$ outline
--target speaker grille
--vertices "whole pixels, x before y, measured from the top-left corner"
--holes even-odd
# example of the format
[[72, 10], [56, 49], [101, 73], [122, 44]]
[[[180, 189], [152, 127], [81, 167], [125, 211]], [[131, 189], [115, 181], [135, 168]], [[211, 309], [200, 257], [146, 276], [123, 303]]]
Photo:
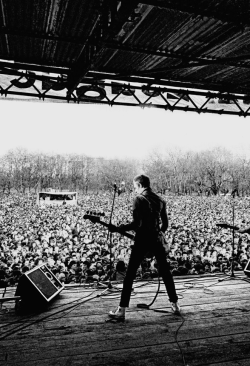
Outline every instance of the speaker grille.
[[57, 288], [48, 280], [48, 278], [45, 273], [42, 272], [41, 269], [37, 269], [37, 270], [27, 274], [27, 277], [31, 279], [34, 284], [35, 282], [36, 287], [39, 289], [46, 299], [48, 299], [57, 292]]

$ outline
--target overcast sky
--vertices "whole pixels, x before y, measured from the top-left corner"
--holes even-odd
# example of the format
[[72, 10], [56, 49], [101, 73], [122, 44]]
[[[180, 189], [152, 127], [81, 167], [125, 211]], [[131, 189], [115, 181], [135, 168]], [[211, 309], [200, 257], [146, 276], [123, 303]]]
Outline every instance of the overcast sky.
[[151, 108], [119, 107], [115, 106], [57, 103], [12, 101], [0, 100], [1, 116], [1, 134], [0, 155], [5, 154], [8, 150], [20, 147], [25, 148], [31, 152], [64, 153], [82, 153], [90, 156], [110, 158], [123, 158], [127, 157], [142, 158], [146, 156], [152, 151], [156, 149], [163, 152], [167, 149], [175, 149], [199, 151], [220, 146], [226, 148], [236, 154], [244, 154], [250, 157], [250, 118], [232, 116], [205, 114], [200, 115], [190, 112], [167, 111]]

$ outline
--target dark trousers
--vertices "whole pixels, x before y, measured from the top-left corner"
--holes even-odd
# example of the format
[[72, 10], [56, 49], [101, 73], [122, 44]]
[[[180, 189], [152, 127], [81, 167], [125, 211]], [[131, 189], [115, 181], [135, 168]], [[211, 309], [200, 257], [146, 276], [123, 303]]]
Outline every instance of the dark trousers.
[[131, 254], [123, 284], [123, 287], [120, 302], [120, 307], [128, 307], [130, 299], [132, 288], [134, 278], [135, 280], [137, 270], [144, 257], [149, 250], [153, 253], [157, 261], [159, 269], [159, 273], [163, 280], [167, 291], [170, 302], [175, 302], [179, 299], [176, 293], [175, 285], [173, 279], [172, 274], [170, 270], [169, 264], [166, 259], [165, 249], [154, 240], [153, 246], [151, 241], [150, 245], [147, 243], [149, 238], [147, 238], [146, 241], [142, 240], [135, 241], [135, 244], [132, 249]]

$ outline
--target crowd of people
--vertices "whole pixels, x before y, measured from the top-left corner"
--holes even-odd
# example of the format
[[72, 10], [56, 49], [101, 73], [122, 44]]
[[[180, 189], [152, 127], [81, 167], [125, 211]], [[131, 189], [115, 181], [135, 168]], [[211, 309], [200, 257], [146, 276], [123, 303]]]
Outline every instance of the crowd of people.
[[[113, 280], [119, 281], [124, 279], [133, 240], [118, 233], [109, 233], [108, 228], [100, 223], [95, 223], [83, 217], [88, 212], [92, 214], [103, 212], [106, 216], [100, 217], [102, 221], [109, 223], [113, 199], [113, 192], [85, 195], [80, 198], [77, 206], [62, 205], [58, 206], [37, 206], [35, 195], [29, 194], [22, 195], [18, 194], [4, 195], [0, 196], [0, 287], [15, 286], [22, 274], [44, 263], [62, 283], [70, 284], [77, 283], [98, 283]], [[243, 270], [250, 258], [250, 239], [247, 234], [240, 234], [229, 229], [223, 229], [215, 224], [222, 222], [234, 223], [241, 228], [250, 225], [250, 199], [246, 197], [217, 196], [213, 197], [189, 196], [165, 196], [169, 221], [169, 227], [166, 233], [167, 240], [170, 245], [170, 251], [167, 255], [171, 270], [173, 275], [202, 274], [220, 272], [229, 272], [233, 262], [234, 270]], [[126, 192], [116, 198], [111, 222], [115, 225], [124, 224], [131, 221], [133, 193]], [[147, 256], [137, 271], [137, 278], [148, 279], [158, 277], [158, 266], [154, 258]]]

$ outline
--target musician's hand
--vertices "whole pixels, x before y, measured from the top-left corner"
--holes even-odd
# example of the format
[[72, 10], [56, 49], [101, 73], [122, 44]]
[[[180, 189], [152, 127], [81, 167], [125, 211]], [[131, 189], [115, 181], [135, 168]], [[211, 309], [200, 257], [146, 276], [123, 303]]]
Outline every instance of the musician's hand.
[[249, 230], [242, 228], [243, 229], [239, 229], [238, 232], [241, 233], [249, 233]]
[[122, 233], [127, 230], [123, 229], [125, 228], [125, 225], [122, 224], [118, 226], [117, 231], [120, 233]]
[[241, 233], [245, 233], [250, 234], [250, 226], [247, 226], [247, 227], [239, 229], [238, 232]]
[[109, 231], [112, 233], [118, 232], [118, 228], [114, 225], [109, 225]]

